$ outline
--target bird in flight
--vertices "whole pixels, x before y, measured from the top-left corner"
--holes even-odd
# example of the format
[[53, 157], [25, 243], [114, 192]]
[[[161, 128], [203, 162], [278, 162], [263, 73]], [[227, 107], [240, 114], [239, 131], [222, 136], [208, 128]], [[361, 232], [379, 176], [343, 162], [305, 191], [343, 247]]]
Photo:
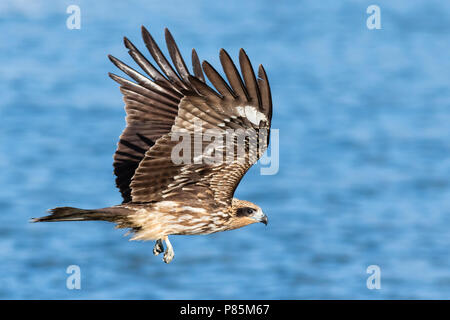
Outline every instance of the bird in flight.
[[169, 30], [165, 28], [165, 37], [172, 65], [168, 60], [145, 27], [141, 27], [143, 40], [154, 61], [153, 65], [125, 36], [124, 42], [129, 54], [146, 75], [135, 70], [113, 56], [108, 56], [113, 64], [128, 76], [131, 80], [110, 73], [109, 76], [119, 84], [125, 104], [126, 116], [126, 127], [120, 137], [113, 163], [117, 186], [123, 198], [122, 204], [98, 209], [82, 209], [70, 207], [59, 207], [49, 210], [49, 215], [31, 220], [37, 222], [102, 220], [115, 223], [117, 228], [128, 228], [133, 235], [131, 240], [156, 240], [153, 251], [155, 255], [163, 253], [163, 261], [170, 264], [175, 254], [168, 237], [172, 235], [192, 235], [207, 234], [240, 228], [260, 221], [267, 225], [268, 219], [259, 206], [233, 197], [236, 188], [247, 171], [262, 155], [267, 148], [272, 114], [272, 102], [269, 84], [264, 68], [260, 65], [256, 77], [249, 59], [242, 48], [239, 53], [240, 74], [226, 50], [220, 50], [220, 59], [227, 81], [207, 62], [200, 63], [196, 50], [192, 50], [192, 75], [189, 71]]

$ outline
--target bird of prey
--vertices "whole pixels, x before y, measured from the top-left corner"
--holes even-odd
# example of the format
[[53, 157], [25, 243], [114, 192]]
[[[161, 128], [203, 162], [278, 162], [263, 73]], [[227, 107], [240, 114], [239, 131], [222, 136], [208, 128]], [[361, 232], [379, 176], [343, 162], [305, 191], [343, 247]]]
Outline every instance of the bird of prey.
[[[124, 99], [126, 114], [126, 127], [120, 137], [113, 163], [117, 186], [123, 198], [122, 204], [98, 209], [81, 209], [69, 207], [59, 207], [49, 210], [49, 215], [31, 220], [37, 222], [102, 220], [115, 223], [117, 228], [128, 228], [133, 235], [132, 240], [156, 240], [153, 252], [156, 256], [164, 251], [163, 261], [170, 264], [175, 254], [168, 237], [172, 235], [199, 235], [240, 228], [256, 222], [267, 224], [268, 220], [260, 207], [250, 202], [233, 198], [235, 189], [246, 172], [262, 155], [267, 148], [272, 114], [272, 102], [270, 89], [266, 73], [260, 64], [256, 78], [249, 59], [242, 48], [239, 53], [240, 74], [226, 50], [220, 50], [220, 59], [227, 81], [207, 62], [200, 63], [196, 50], [192, 49], [192, 64], [193, 74], [189, 71], [169, 30], [165, 28], [165, 37], [172, 65], [162, 52], [146, 28], [142, 27], [143, 40], [154, 61], [153, 65], [125, 36], [124, 42], [129, 54], [146, 75], [135, 70], [113, 56], [108, 56], [113, 64], [131, 79], [126, 79], [110, 73], [110, 77], [118, 83]], [[194, 141], [188, 141], [180, 153], [180, 138], [193, 135]], [[196, 134], [200, 134], [200, 153], [193, 153], [190, 147], [195, 148]], [[213, 143], [221, 140], [227, 141], [226, 146]], [[207, 78], [212, 85], [208, 85]]]

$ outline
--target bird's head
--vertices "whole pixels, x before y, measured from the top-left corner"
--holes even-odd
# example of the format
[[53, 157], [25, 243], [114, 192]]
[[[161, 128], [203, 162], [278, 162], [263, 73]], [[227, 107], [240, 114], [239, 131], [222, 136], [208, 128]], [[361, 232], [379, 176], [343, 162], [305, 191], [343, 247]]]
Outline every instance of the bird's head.
[[266, 226], [268, 223], [268, 219], [266, 215], [265, 215], [260, 207], [250, 202], [233, 198], [232, 209], [233, 213], [231, 223], [233, 229], [243, 227], [247, 225], [259, 222], [264, 223]]

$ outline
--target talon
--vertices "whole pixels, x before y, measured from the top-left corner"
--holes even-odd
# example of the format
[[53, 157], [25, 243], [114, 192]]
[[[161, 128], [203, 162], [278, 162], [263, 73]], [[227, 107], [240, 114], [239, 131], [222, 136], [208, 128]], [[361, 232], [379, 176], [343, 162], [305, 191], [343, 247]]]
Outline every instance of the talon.
[[164, 239], [164, 240], [166, 244], [166, 250], [164, 254], [163, 261], [168, 264], [169, 263], [173, 260], [174, 256], [174, 251], [172, 246], [167, 236]]
[[156, 256], [163, 252], [164, 252], [164, 247], [162, 243], [161, 239], [158, 239], [155, 244], [155, 245], [153, 249], [153, 254]]
[[173, 260], [174, 256], [174, 255], [173, 251], [166, 251], [164, 254], [163, 261], [168, 264], [169, 263]]

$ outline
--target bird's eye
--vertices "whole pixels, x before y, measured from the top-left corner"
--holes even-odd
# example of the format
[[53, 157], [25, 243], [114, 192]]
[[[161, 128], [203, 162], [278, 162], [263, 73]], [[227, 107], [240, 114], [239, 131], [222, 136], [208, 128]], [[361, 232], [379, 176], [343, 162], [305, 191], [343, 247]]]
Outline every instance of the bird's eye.
[[255, 211], [254, 209], [247, 207], [241, 207], [240, 209], [239, 207], [236, 213], [237, 216], [242, 217], [248, 216], [252, 215]]

